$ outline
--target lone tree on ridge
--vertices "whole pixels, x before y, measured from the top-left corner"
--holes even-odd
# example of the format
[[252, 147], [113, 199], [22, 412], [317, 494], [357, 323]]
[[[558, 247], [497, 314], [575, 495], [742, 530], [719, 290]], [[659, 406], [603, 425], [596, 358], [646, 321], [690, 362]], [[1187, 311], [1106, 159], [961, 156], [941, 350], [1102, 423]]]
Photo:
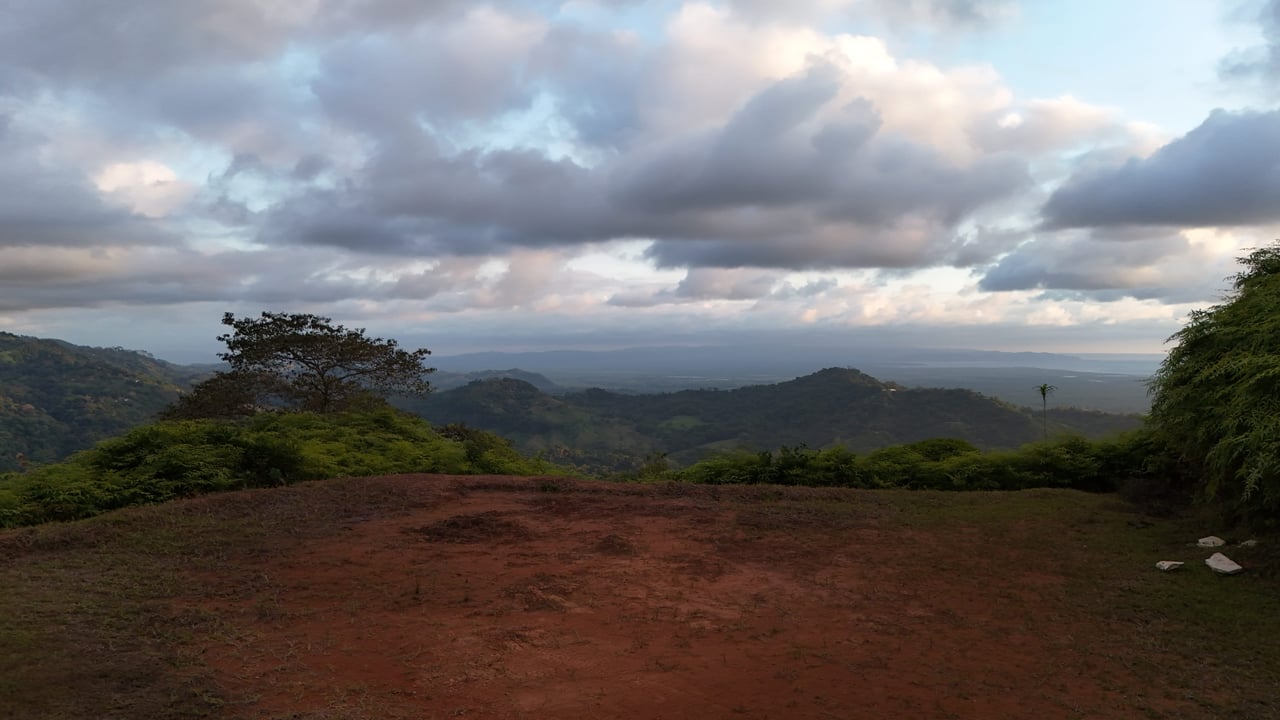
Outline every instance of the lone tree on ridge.
[[422, 395], [431, 389], [424, 376], [435, 370], [424, 365], [429, 349], [409, 351], [399, 348], [397, 341], [366, 337], [364, 329], [348, 329], [318, 315], [262, 312], [260, 316], [239, 318], [227, 312], [221, 322], [233, 330], [216, 338], [228, 347], [219, 357], [230, 365], [230, 371], [220, 372], [196, 386], [164, 414], [171, 418], [210, 417], [248, 415], [263, 407], [330, 413], [381, 404], [389, 394]]

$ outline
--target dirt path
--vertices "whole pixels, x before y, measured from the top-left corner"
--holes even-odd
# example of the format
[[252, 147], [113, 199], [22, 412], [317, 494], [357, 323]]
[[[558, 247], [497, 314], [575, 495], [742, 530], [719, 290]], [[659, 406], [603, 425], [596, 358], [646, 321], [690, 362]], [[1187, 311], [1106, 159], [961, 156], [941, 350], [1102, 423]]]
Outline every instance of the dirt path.
[[419, 507], [387, 517], [352, 518], [340, 535], [275, 555], [255, 568], [260, 578], [248, 588], [218, 590], [218, 577], [188, 603], [218, 614], [223, 623], [202, 652], [230, 703], [227, 717], [308, 718], [974, 718], [1143, 718], [1151, 700], [1115, 656], [1116, 640], [1073, 606], [1067, 582], [1011, 542], [994, 542], [975, 529], [928, 530], [883, 521], [872, 507], [717, 502], [707, 499], [485, 487], [483, 479], [456, 485]]

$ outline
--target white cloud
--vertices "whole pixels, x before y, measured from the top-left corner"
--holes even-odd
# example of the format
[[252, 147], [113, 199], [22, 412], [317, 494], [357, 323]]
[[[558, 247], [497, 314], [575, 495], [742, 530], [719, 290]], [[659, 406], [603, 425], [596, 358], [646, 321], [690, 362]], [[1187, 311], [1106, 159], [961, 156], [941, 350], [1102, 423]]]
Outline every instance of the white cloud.
[[152, 218], [164, 217], [173, 213], [189, 201], [196, 191], [196, 187], [191, 183], [180, 180], [173, 170], [159, 162], [144, 160], [135, 162], [112, 163], [102, 168], [93, 179], [98, 190], [107, 194], [110, 199], [121, 204], [132, 212]]

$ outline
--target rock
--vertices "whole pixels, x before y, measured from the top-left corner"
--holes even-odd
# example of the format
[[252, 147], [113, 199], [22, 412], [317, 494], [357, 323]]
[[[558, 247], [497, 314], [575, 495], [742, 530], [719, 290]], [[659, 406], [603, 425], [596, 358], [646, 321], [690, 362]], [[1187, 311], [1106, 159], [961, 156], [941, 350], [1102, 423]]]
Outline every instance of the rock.
[[1217, 573], [1230, 575], [1242, 572], [1244, 568], [1228, 558], [1221, 553], [1214, 553], [1212, 556], [1205, 560], [1205, 564]]
[[1226, 543], [1223, 539], [1216, 536], [1208, 536], [1199, 539], [1197, 542], [1197, 546], [1207, 548], [1220, 547], [1226, 544]]
[[1161, 571], [1172, 571], [1180, 568], [1186, 563], [1179, 561], [1168, 561], [1166, 560], [1157, 562], [1156, 565], [1157, 569]]
[[1259, 541], [1255, 539], [1249, 539], [1239, 543], [1240, 547], [1249, 548], [1255, 547], [1259, 545]]

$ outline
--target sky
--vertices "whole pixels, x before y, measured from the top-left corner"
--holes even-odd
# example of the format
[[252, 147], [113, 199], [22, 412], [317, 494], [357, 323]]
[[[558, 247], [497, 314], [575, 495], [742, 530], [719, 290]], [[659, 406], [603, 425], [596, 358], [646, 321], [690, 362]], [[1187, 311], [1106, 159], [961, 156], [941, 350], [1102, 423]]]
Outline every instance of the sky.
[[186, 0], [10, 0], [0, 5], [0, 331], [142, 350], [179, 362], [213, 361], [223, 313], [308, 312], [442, 355], [479, 351], [807, 341], [1067, 352], [1160, 352], [1191, 310], [1218, 302], [1243, 252], [1280, 238], [1280, 0], [730, 0], [703, 2], [612, 0]]

